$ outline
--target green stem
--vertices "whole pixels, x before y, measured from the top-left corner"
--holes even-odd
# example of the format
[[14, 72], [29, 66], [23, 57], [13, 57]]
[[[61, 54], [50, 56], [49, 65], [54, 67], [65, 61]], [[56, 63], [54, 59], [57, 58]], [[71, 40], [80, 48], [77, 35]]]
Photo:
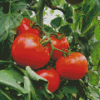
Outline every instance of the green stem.
[[45, 2], [44, 4], [45, 0], [39, 0], [39, 2], [37, 3], [36, 16], [37, 21], [41, 27], [42, 29], [43, 27], [43, 12], [45, 4]]
[[44, 47], [48, 44], [50, 40], [45, 40], [45, 41], [41, 43]]
[[5, 92], [0, 89], [0, 93], [4, 95], [7, 99], [8, 100], [12, 100]]
[[0, 63], [3, 63], [14, 64], [14, 63], [10, 61], [6, 61], [0, 60]]
[[44, 38], [38, 42], [42, 43], [45, 39], [48, 39], [46, 37]]
[[62, 34], [59, 36], [58, 35], [58, 39], [61, 39], [66, 35]]
[[54, 49], [59, 51], [63, 53], [64, 57], [67, 57], [68, 56], [68, 52], [67, 54], [64, 50], [62, 50], [55, 48]]
[[9, 3], [10, 4], [9, 7], [9, 15], [11, 12], [11, 5], [12, 1], [10, 0]]
[[[68, 54], [63, 50], [62, 50], [55, 48], [53, 44], [52, 45], [52, 41], [50, 37], [50, 34], [48, 33], [44, 30], [42, 30], [43, 32], [46, 36], [51, 46], [51, 50], [50, 55], [51, 57], [54, 50], [56, 50], [61, 51], [63, 54], [65, 58]], [[63, 35], [60, 36], [62, 37], [58, 37], [58, 38], [62, 38]]]

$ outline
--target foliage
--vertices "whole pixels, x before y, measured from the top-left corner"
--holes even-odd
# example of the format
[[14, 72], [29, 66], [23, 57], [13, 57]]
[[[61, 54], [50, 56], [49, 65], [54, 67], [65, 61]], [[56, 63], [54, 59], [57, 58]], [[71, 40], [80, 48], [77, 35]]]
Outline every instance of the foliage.
[[[77, 5], [70, 5], [64, 0], [11, 0], [1, 0], [0, 3], [0, 57], [0, 100], [47, 100], [88, 100], [86, 99], [93, 100], [99, 100], [100, 98], [100, 32], [100, 20], [98, 16], [100, 15], [100, 0], [83, 0], [83, 2]], [[75, 52], [77, 51], [83, 53], [86, 57], [88, 61], [88, 70], [87, 75], [81, 79], [76, 81], [70, 81], [61, 79], [61, 83], [58, 89], [53, 93], [52, 93], [47, 89], [48, 85], [48, 81], [43, 78], [42, 78], [35, 73], [35, 70], [30, 69], [28, 65], [25, 70], [15, 63], [11, 56], [11, 49], [12, 43], [14, 40], [16, 32], [16, 28], [20, 25], [23, 18], [24, 17], [30, 19], [30, 20], [35, 22], [37, 26], [39, 26], [43, 28], [44, 26], [45, 31], [51, 33], [49, 34], [57, 33], [61, 33], [65, 35], [69, 42], [70, 48], [70, 52]], [[50, 26], [44, 25], [42, 26], [43, 22], [42, 10], [43, 10], [40, 4], [42, 2], [46, 5], [42, 5], [44, 8], [44, 6], [51, 8], [53, 14], [54, 10], [58, 10], [62, 12], [63, 16], [59, 15], [50, 22]], [[50, 65], [55, 68], [55, 61], [50, 60]], [[41, 83], [43, 87], [42, 90], [38, 90]], [[35, 16], [32, 16], [33, 12], [35, 12]], [[42, 16], [38, 16], [39, 13]], [[46, 15], [45, 11], [44, 9], [44, 12]]]

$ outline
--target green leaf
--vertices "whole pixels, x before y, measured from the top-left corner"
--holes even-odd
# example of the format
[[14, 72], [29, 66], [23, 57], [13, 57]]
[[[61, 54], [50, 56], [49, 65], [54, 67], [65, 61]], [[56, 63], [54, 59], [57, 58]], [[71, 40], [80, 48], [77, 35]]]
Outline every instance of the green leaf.
[[82, 9], [85, 15], [89, 13], [88, 12], [94, 7], [94, 1], [92, 0], [89, 1], [89, 0], [85, 2]]
[[26, 18], [30, 19], [31, 14], [32, 16], [32, 11], [28, 10], [25, 10], [25, 12], [24, 10], [22, 14], [24, 18]]
[[[33, 96], [33, 98], [39, 98], [40, 97], [41, 98], [41, 95], [44, 95], [46, 98], [53, 98], [53, 94], [47, 89], [48, 88], [48, 81], [45, 79], [36, 74], [33, 70], [31, 70], [31, 68], [28, 66], [26, 67], [26, 72], [27, 72], [28, 76], [32, 81], [31, 82], [33, 81], [33, 83], [32, 83], [33, 85], [32, 85], [33, 90], [32, 90], [34, 93], [31, 93], [36, 96]], [[42, 89], [40, 90], [39, 87], [42, 86]], [[38, 95], [37, 97], [36, 95]], [[38, 99], [38, 100], [40, 100], [40, 99]], [[43, 93], [41, 94], [41, 93]], [[37, 94], [35, 95], [35, 94]], [[36, 100], [37, 100], [37, 99]]]
[[50, 26], [44, 25], [44, 29], [48, 32], [54, 32], [54, 31]]
[[[0, 49], [1, 47], [0, 52], [0, 59], [5, 60], [9, 59], [11, 52], [11, 46], [14, 39], [14, 37], [15, 31], [11, 30], [10, 30], [8, 34], [6, 35], [8, 35], [6, 40], [1, 42], [0, 45]], [[3, 36], [5, 35], [3, 34], [2, 34]], [[2, 37], [1, 36], [1, 38], [2, 38]], [[5, 37], [4, 36], [4, 38], [5, 38]]]
[[24, 100], [31, 100], [31, 84], [29, 78], [26, 76], [24, 76], [24, 88], [26, 92], [27, 90], [27, 94], [24, 95]]
[[66, 86], [61, 89], [63, 94], [64, 93], [66, 92], [69, 93], [77, 93], [78, 92], [76, 86]]
[[62, 91], [59, 90], [57, 94], [56, 93], [54, 99], [58, 100], [62, 100], [64, 97], [64, 93], [63, 95]]
[[[19, 26], [22, 20], [22, 18], [21, 14], [16, 13], [10, 14], [5, 14], [1, 12], [0, 13], [0, 26], [1, 24], [0, 31], [0, 42], [3, 41], [7, 38], [9, 31], [9, 29], [15, 28], [15, 27]], [[2, 25], [2, 23], [3, 23], [3, 24]]]
[[97, 70], [97, 67], [99, 66], [92, 66], [94, 70]]
[[89, 87], [90, 91], [90, 92], [94, 97], [99, 99], [100, 98], [99, 95], [100, 97], [99, 93], [99, 89], [94, 87], [90, 85]]
[[86, 40], [90, 40], [91, 38], [94, 34], [95, 26], [91, 26], [93, 27], [90, 27], [88, 31], [84, 33], [84, 35], [86, 39]]
[[87, 74], [88, 74], [89, 80], [89, 82], [93, 85], [98, 85], [99, 81], [99, 76], [97, 72], [95, 71], [89, 70]]
[[0, 34], [0, 42], [4, 41], [7, 37], [8, 35], [8, 31], [5, 30], [4, 32]]
[[[92, 22], [93, 20], [98, 14], [100, 10], [100, 6], [99, 8], [100, 4], [99, 0], [95, 0], [94, 3], [94, 7], [88, 12], [89, 13], [83, 16], [83, 21], [82, 28], [81, 32], [84, 32], [85, 31], [88, 26], [89, 28], [89, 26]], [[97, 1], [98, 1], [98, 2], [97, 3]]]
[[97, 27], [96, 27], [94, 32], [97, 40], [100, 40], [100, 30], [98, 25]]
[[81, 29], [81, 24], [82, 26], [81, 22], [82, 24], [82, 14], [78, 12], [74, 12], [74, 17], [73, 15], [75, 22], [75, 29], [77, 29], [77, 27]]
[[19, 91], [23, 93], [25, 93], [25, 91], [17, 82], [13, 76], [9, 71], [10, 70], [1, 70], [0, 73], [0, 83], [1, 85], [5, 85], [11, 87], [15, 90]]
[[27, 6], [27, 4], [23, 2], [20, 2], [16, 3], [11, 3], [11, 12], [15, 12], [14, 13], [19, 11], [23, 11], [22, 12], [26, 10]]
[[11, 72], [11, 74], [16, 81], [16, 82], [20, 82], [20, 83], [24, 81], [23, 79], [23, 75], [24, 75], [22, 72], [15, 67], [11, 65], [9, 66], [10, 68], [11, 69], [7, 70], [10, 74]]
[[52, 27], [57, 28], [61, 25], [62, 18], [60, 17], [58, 17], [56, 18], [50, 21], [52, 22], [50, 23]]
[[66, 20], [71, 17], [72, 17], [73, 13], [73, 12], [72, 8], [67, 5], [69, 4], [64, 4], [64, 8], [65, 12], [64, 17], [65, 15], [65, 20]]
[[66, 26], [61, 26], [59, 29], [60, 34], [61, 33], [65, 33], [66, 36], [70, 35], [70, 34], [72, 31], [71, 27], [69, 26], [71, 25], [64, 25]]
[[100, 60], [100, 41], [98, 42], [96, 42], [93, 47], [93, 49], [91, 53], [92, 61], [93, 65], [98, 66], [98, 64]]
[[50, 13], [53, 14], [54, 12], [54, 10], [50, 10]]
[[0, 3], [7, 2], [9, 0], [0, 0]]

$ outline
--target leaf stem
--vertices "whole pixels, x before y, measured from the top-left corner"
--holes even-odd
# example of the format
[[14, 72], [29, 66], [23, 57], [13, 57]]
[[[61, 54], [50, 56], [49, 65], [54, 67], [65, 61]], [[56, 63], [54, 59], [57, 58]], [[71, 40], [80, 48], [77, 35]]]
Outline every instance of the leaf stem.
[[45, 0], [39, 0], [39, 3], [38, 1], [36, 10], [35, 14], [36, 12], [36, 17], [37, 21], [41, 27], [42, 29], [43, 27], [43, 12], [45, 4], [45, 2], [44, 4]]
[[8, 100], [12, 100], [5, 92], [0, 89], [0, 93], [4, 95]]

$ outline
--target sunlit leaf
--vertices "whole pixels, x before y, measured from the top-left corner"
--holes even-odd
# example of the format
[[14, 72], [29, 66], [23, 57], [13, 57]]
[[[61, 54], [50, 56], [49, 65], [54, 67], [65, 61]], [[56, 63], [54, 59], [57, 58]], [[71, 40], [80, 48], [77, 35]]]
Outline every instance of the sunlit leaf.
[[98, 85], [99, 81], [99, 77], [98, 73], [94, 72], [96, 71], [89, 70], [88, 73], [89, 78], [89, 82], [93, 85]]
[[[0, 25], [1, 23], [0, 32], [0, 41], [2, 41], [6, 39], [8, 35], [10, 29], [14, 28], [20, 25], [20, 23], [22, 20], [22, 16], [21, 15], [17, 13], [9, 14], [3, 14], [1, 11], [0, 14]], [[3, 23], [3, 24], [2, 25], [2, 23]]]
[[53, 19], [50, 24], [51, 24], [52, 27], [57, 28], [61, 25], [61, 22], [62, 18], [60, 17], [56, 17], [58, 18]]
[[25, 93], [24, 89], [19, 85], [13, 76], [9, 71], [10, 70], [1, 70], [0, 73], [0, 83], [1, 85], [5, 85], [11, 87], [15, 90], [20, 91], [23, 93]]
[[93, 47], [93, 49], [91, 53], [92, 61], [93, 65], [97, 65], [97, 67], [100, 60], [100, 41], [98, 42], [96, 42]]

